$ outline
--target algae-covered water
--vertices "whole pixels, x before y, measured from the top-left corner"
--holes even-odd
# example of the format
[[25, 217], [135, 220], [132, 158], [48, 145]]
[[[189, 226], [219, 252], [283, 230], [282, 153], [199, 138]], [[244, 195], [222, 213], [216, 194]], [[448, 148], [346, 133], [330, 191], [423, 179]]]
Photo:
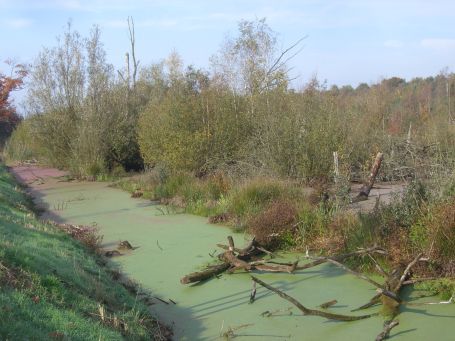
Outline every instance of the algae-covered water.
[[[58, 221], [79, 224], [96, 224], [104, 237], [103, 244], [106, 249], [113, 249], [120, 240], [127, 240], [138, 249], [125, 256], [113, 258], [125, 273], [168, 304], [156, 299], [156, 303], [151, 308], [162, 321], [173, 326], [176, 340], [218, 340], [230, 327], [238, 340], [373, 340], [382, 329], [383, 320], [380, 316], [354, 322], [333, 322], [320, 317], [304, 316], [288, 302], [259, 286], [255, 304], [248, 304], [252, 284], [247, 273], [224, 275], [200, 285], [184, 286], [178, 281], [183, 275], [198, 270], [203, 265], [214, 260], [211, 256], [217, 249], [216, 243], [226, 243], [227, 235], [233, 235], [237, 245], [245, 244], [244, 235], [232, 233], [228, 228], [207, 224], [205, 218], [182, 214], [165, 215], [150, 201], [130, 198], [129, 194], [117, 189], [110, 188], [104, 183], [58, 182], [54, 180], [34, 185], [33, 190], [37, 203], [49, 209], [47, 216]], [[296, 274], [255, 274], [260, 278], [299, 300], [308, 308], [315, 308], [322, 303], [334, 299], [339, 302], [329, 310], [335, 313], [350, 314], [350, 310], [367, 302], [375, 293], [373, 286], [330, 265], [322, 265]], [[455, 340], [455, 305], [411, 306], [404, 308], [398, 319], [401, 324], [391, 332], [391, 340]], [[262, 317], [261, 312], [283, 310], [272, 317]], [[423, 292], [409, 292], [408, 301]], [[282, 258], [293, 259], [299, 255], [288, 255]], [[423, 299], [429, 301], [435, 301], [440, 299], [435, 297]], [[377, 311], [378, 307], [368, 311]]]

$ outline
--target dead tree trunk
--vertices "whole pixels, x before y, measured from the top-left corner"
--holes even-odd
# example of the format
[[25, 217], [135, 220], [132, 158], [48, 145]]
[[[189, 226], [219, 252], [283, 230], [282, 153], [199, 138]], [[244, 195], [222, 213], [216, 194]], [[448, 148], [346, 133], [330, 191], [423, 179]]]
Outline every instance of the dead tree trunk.
[[367, 183], [362, 186], [360, 193], [351, 201], [353, 202], [357, 202], [365, 200], [367, 200], [368, 197], [372, 187], [373, 187], [375, 180], [380, 168], [383, 158], [383, 153], [379, 152], [376, 156], [371, 172], [368, 179]]

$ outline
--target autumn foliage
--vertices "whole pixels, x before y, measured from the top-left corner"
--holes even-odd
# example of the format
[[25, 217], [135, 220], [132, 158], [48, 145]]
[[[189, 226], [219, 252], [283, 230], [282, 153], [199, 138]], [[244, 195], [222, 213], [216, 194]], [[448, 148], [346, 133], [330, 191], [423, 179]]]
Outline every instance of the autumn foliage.
[[20, 122], [20, 117], [17, 113], [15, 108], [11, 101], [10, 96], [11, 92], [17, 90], [21, 89], [25, 76], [26, 78], [27, 72], [25, 66], [20, 64], [13, 64], [11, 61], [6, 63], [10, 65], [12, 70], [9, 77], [6, 75], [0, 72], [0, 148], [4, 143], [5, 141], [11, 134], [16, 125]]

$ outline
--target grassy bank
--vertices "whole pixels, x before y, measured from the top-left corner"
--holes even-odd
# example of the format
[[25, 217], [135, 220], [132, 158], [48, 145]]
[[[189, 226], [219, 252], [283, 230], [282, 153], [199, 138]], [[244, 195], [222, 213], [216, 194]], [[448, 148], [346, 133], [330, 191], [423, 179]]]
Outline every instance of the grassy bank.
[[85, 244], [64, 233], [52, 224], [39, 221], [32, 210], [33, 206], [21, 188], [7, 171], [4, 165], [0, 165], [0, 339], [6, 340], [29, 339], [117, 340], [125, 339], [140, 340], [159, 338], [159, 327], [144, 304], [138, 301], [136, 297], [118, 282], [113, 279], [115, 271], [104, 266], [102, 260], [93, 250], [100, 238], [91, 233], [85, 234], [81, 239]]
[[[345, 188], [328, 188], [322, 185], [311, 190], [296, 182], [265, 178], [257, 178], [241, 181], [233, 181], [220, 173], [200, 179], [185, 173], [164, 174], [164, 172], [153, 171], [131, 178], [125, 178], [117, 182], [116, 186], [151, 199], [158, 200], [173, 207], [168, 212], [184, 212], [209, 217], [209, 222], [226, 224], [255, 236], [261, 243], [271, 248], [309, 249], [313, 252], [328, 254], [338, 254], [352, 251], [358, 248], [377, 244], [388, 250], [389, 254], [382, 260], [387, 268], [391, 268], [397, 264], [409, 262], [417, 253], [422, 252], [429, 257], [429, 263], [416, 267], [415, 271], [422, 276], [434, 276], [451, 277], [455, 276], [455, 182], [453, 176], [437, 181], [423, 183], [418, 181], [410, 182], [405, 192], [400, 196], [395, 197], [389, 204], [379, 204], [373, 211], [366, 213], [357, 213], [350, 210], [347, 201], [347, 193]], [[359, 266], [371, 270], [374, 266], [366, 257]]]

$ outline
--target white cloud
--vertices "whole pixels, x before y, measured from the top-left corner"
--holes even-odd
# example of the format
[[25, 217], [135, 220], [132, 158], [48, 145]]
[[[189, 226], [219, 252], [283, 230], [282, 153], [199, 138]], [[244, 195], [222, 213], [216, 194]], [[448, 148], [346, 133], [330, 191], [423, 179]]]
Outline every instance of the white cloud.
[[383, 45], [388, 48], [400, 48], [404, 45], [402, 41], [398, 40], [386, 40]]
[[422, 40], [421, 39], [420, 45], [425, 48], [437, 50], [442, 50], [455, 49], [455, 39], [441, 38], [427, 38]]
[[25, 28], [31, 26], [33, 22], [31, 20], [24, 18], [15, 18], [11, 19], [6, 19], [4, 22], [5, 25], [10, 28], [15, 29], [20, 29]]

